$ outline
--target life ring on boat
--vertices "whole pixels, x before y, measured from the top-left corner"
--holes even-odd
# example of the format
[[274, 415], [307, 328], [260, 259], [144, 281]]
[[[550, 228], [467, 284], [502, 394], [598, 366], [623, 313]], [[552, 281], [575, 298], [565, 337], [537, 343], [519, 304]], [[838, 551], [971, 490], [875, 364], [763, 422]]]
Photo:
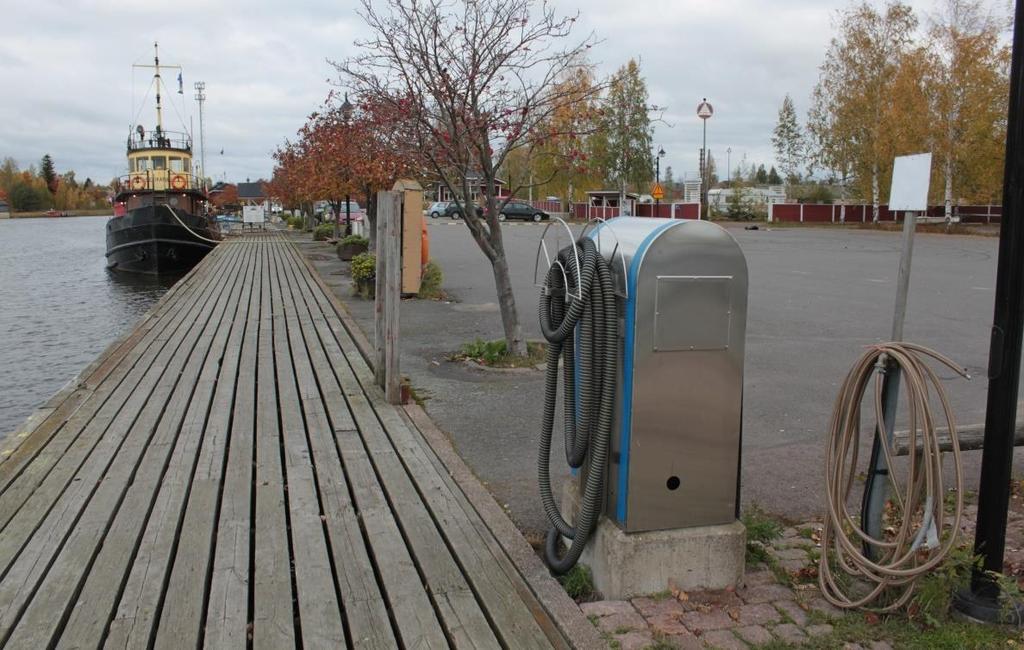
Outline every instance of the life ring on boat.
[[178, 190], [185, 189], [186, 185], [186, 180], [184, 176], [179, 174], [172, 177], [171, 184], [172, 188]]
[[131, 184], [132, 188], [137, 190], [143, 188], [145, 181], [141, 175], [137, 175], [132, 178]]

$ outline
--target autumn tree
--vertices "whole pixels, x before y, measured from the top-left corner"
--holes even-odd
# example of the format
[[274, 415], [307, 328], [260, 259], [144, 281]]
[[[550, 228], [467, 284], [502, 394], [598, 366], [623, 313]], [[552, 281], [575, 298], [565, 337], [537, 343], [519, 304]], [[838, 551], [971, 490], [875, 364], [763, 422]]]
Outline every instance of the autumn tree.
[[[405, 125], [407, 155], [415, 157], [453, 195], [472, 237], [491, 263], [507, 348], [516, 355], [526, 352], [510, 277], [499, 215], [507, 200], [498, 198], [497, 174], [512, 152], [538, 146], [553, 134], [544, 130], [558, 108], [579, 97], [578, 92], [557, 89], [557, 83], [582, 66], [583, 54], [590, 46], [591, 38], [564, 46], [577, 18], [558, 16], [550, 5], [536, 0], [480, 0], [451, 3], [443, 0], [362, 0], [360, 14], [366, 22], [366, 38], [357, 42], [360, 54], [336, 64], [342, 83], [367, 100], [390, 108], [392, 116]], [[479, 217], [471, 203], [481, 194], [483, 217]], [[509, 188], [514, 196], [521, 186]]]
[[793, 99], [787, 93], [779, 110], [777, 123], [773, 131], [772, 142], [776, 160], [787, 182], [791, 184], [799, 182], [801, 165], [805, 162], [805, 154], [804, 137], [798, 121]]
[[836, 25], [837, 36], [833, 37], [821, 68], [819, 81], [814, 90], [808, 118], [808, 129], [816, 161], [845, 179], [852, 173], [862, 193], [871, 197], [874, 221], [878, 220], [881, 175], [893, 164], [884, 135], [883, 113], [890, 100], [890, 84], [911, 44], [917, 20], [910, 7], [896, 0], [892, 0], [881, 13], [864, 0], [839, 13]]
[[932, 98], [932, 147], [941, 178], [942, 195], [947, 219], [951, 218], [954, 193], [976, 200], [990, 201], [1001, 196], [1006, 127], [1010, 50], [1001, 35], [1007, 21], [988, 13], [980, 0], [944, 0], [940, 11], [931, 18], [928, 32], [931, 74], [927, 75], [929, 93]]
[[612, 76], [608, 88], [607, 96], [602, 103], [598, 129], [594, 138], [594, 154], [600, 167], [604, 170], [606, 182], [620, 190], [620, 205], [625, 205], [625, 194], [628, 186], [638, 189], [649, 184], [653, 178], [654, 164], [652, 150], [653, 129], [649, 112], [647, 87], [636, 61], [632, 59]]

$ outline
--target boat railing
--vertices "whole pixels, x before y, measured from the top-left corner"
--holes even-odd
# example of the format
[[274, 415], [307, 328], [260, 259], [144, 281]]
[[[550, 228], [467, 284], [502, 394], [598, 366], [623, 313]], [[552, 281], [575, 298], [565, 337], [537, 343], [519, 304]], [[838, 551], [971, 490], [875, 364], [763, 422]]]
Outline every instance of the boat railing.
[[192, 151], [192, 139], [189, 134], [181, 132], [159, 131], [153, 131], [145, 132], [141, 135], [134, 131], [129, 137], [127, 146], [129, 151], [152, 149], [170, 149]]
[[122, 192], [141, 191], [160, 191], [173, 192], [193, 190], [202, 190], [201, 179], [190, 173], [182, 171], [164, 170], [145, 170], [124, 175], [118, 177], [119, 188]]

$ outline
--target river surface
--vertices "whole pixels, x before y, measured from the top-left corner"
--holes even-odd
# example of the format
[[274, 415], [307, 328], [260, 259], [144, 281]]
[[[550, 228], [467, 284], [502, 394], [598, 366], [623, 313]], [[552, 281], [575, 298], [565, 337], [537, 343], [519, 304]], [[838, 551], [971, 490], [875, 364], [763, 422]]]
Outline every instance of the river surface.
[[15, 430], [27, 417], [80, 372], [112, 342], [130, 330], [135, 322], [162, 296], [173, 281], [119, 276], [105, 270], [105, 217], [0, 220], [0, 439]]

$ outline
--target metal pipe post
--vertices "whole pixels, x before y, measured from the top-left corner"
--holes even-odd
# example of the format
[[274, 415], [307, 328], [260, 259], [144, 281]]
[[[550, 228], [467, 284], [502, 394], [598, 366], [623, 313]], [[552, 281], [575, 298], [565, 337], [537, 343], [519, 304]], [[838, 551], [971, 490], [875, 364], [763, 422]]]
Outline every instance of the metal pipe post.
[[960, 611], [980, 620], [1021, 622], [1021, 606], [1003, 608], [1001, 589], [990, 575], [1002, 572], [1014, 448], [1014, 437], [1024, 324], [1024, 225], [1020, 220], [1024, 203], [1024, 162], [1021, 158], [1021, 147], [1024, 140], [1024, 0], [1017, 0], [1016, 5], [1010, 80], [1010, 94], [1003, 190], [1003, 215], [1000, 234], [993, 323], [990, 342], [989, 379], [974, 551], [983, 558], [982, 566], [974, 568], [970, 590], [956, 595], [955, 605]]

